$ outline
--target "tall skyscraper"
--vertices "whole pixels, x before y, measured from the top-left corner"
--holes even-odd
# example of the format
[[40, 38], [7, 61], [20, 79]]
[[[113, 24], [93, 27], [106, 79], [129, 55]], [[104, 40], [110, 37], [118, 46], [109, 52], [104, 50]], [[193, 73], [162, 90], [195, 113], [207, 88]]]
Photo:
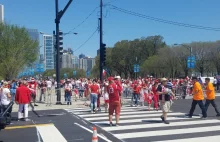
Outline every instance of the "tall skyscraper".
[[44, 55], [45, 55], [44, 60], [45, 69], [47, 70], [50, 69], [54, 69], [54, 51], [53, 40], [53, 36], [51, 35], [43, 35], [43, 39]]
[[72, 60], [73, 66], [73, 68], [76, 68], [74, 69], [79, 68], [79, 58], [77, 56], [73, 56]]
[[0, 23], [3, 23], [4, 21], [4, 5], [0, 4]]
[[92, 69], [95, 65], [95, 58], [82, 58], [80, 59], [79, 60], [79, 69], [82, 69], [87, 72], [91, 72]]
[[80, 54], [79, 57], [79, 59], [87, 57], [83, 54]]
[[73, 55], [72, 54], [68, 52], [64, 52], [62, 56], [62, 59], [61, 68], [73, 68], [73, 64], [72, 61]]
[[[31, 39], [38, 42], [39, 43], [40, 42], [39, 39], [39, 34], [38, 29], [27, 29], [28, 32], [30, 37], [31, 37]], [[38, 56], [39, 54], [37, 61], [34, 63], [40, 63], [40, 45], [38, 48]]]
[[39, 43], [39, 34], [38, 29], [27, 29], [28, 32], [32, 40], [38, 41]]

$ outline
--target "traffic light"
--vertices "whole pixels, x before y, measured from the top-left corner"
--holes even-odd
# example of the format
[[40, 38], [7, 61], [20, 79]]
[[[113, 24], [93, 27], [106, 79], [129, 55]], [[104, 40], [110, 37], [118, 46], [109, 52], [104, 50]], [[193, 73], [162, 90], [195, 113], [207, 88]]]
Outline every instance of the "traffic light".
[[103, 53], [103, 66], [107, 65], [106, 64], [106, 44], [102, 44], [102, 47], [103, 51], [102, 49]]
[[63, 53], [63, 32], [61, 31], [59, 31], [59, 45], [60, 55], [64, 54]]

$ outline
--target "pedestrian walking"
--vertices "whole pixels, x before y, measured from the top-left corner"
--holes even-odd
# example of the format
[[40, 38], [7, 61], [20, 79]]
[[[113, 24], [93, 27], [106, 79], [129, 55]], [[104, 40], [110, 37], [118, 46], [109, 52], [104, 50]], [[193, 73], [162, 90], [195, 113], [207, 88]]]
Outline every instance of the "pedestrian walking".
[[96, 79], [95, 78], [89, 88], [90, 89], [89, 93], [90, 91], [90, 101], [91, 113], [97, 112], [98, 111], [97, 106], [97, 101], [99, 92], [100, 94], [100, 89], [98, 84], [97, 83]]
[[220, 117], [220, 113], [217, 107], [217, 104], [215, 102], [215, 89], [213, 85], [210, 81], [210, 78], [205, 78], [205, 81], [207, 85], [206, 88], [205, 92], [206, 90], [206, 96], [207, 96], [205, 104], [205, 109], [206, 113], [210, 104], [211, 103], [215, 110], [217, 114], [217, 115], [215, 116]]
[[161, 80], [161, 84], [157, 87], [157, 95], [159, 95], [160, 105], [161, 109], [163, 113], [161, 117], [162, 121], [166, 124], [169, 124], [169, 121], [167, 121], [167, 114], [170, 110], [172, 104], [171, 103], [171, 95], [172, 95], [174, 99], [175, 97], [174, 93], [170, 90], [171, 89], [166, 88], [167, 84], [167, 80], [166, 78], [162, 78]]
[[202, 116], [203, 114], [202, 118], [204, 119], [208, 116], [207, 115], [204, 104], [203, 103], [204, 97], [202, 87], [200, 83], [197, 78], [198, 77], [194, 77], [192, 78], [193, 84], [193, 92], [192, 90], [193, 99], [191, 107], [189, 114], [186, 114], [186, 116], [189, 116], [187, 117], [192, 118], [193, 114], [197, 104], [198, 104], [200, 108], [202, 111]]
[[121, 90], [120, 86], [119, 88], [118, 85], [114, 82], [114, 78], [113, 77], [109, 77], [108, 80], [109, 81], [109, 85], [107, 87], [107, 91], [109, 95], [109, 118], [110, 126], [113, 126], [112, 119], [113, 114], [115, 111], [116, 122], [116, 126], [119, 126], [120, 113], [121, 109], [120, 97], [119, 93]]
[[28, 116], [28, 105], [31, 101], [31, 92], [27, 86], [28, 86], [28, 82], [26, 81], [24, 81], [20, 86], [18, 89], [17, 87], [15, 99], [16, 104], [20, 105], [19, 106], [18, 115], [18, 120], [21, 121], [19, 120], [29, 121]]

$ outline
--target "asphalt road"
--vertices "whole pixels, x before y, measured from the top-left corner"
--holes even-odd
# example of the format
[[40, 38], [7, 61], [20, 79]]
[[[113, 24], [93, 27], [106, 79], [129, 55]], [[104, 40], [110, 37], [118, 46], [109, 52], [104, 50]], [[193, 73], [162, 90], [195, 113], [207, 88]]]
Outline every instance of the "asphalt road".
[[[208, 111], [208, 117], [206, 120], [202, 120], [199, 115], [201, 111], [198, 105], [192, 119], [185, 117], [185, 113], [188, 113], [191, 106], [192, 99], [187, 100], [175, 100], [172, 106], [171, 111], [168, 115], [168, 119], [171, 123], [169, 125], [162, 123], [160, 118], [161, 114], [161, 111], [148, 111], [146, 107], [133, 107], [127, 106], [122, 108], [120, 120], [120, 126], [116, 127], [117, 126], [110, 127], [107, 114], [103, 112], [99, 112], [98, 114], [90, 114], [89, 109], [73, 109], [68, 111], [73, 115], [78, 117], [82, 120], [91, 125], [97, 125], [101, 129], [101, 133], [107, 136], [110, 135], [109, 140], [114, 142], [118, 141], [133, 142], [186, 142], [205, 142], [210, 141], [215, 142], [219, 142], [220, 136], [220, 118], [216, 116], [214, 109], [210, 104]], [[216, 97], [216, 102], [220, 107], [220, 97]], [[110, 139], [114, 137], [114, 140]]]
[[[5, 130], [0, 131], [0, 142], [51, 142], [53, 141], [51, 140], [47, 140], [42, 137], [44, 134], [49, 135], [50, 135], [50, 128], [49, 131], [44, 131], [43, 134], [38, 132], [40, 131], [36, 128], [42, 126], [46, 128], [48, 126], [52, 126], [54, 125], [55, 127], [68, 142], [76, 142], [80, 141], [85, 142], [91, 142], [92, 137], [92, 133], [85, 129], [93, 130], [92, 129], [90, 125], [87, 125], [83, 123], [83, 122], [64, 110], [51, 110], [49, 111], [37, 111], [37, 114], [41, 117], [38, 117], [35, 113], [31, 112], [29, 114], [31, 121], [27, 122], [16, 121], [16, 117], [17, 113], [13, 113], [14, 121], [12, 121], [12, 124], [8, 126]], [[65, 141], [58, 141], [58, 139], [52, 142], [63, 142]], [[51, 137], [55, 137], [57, 136], [52, 134]], [[104, 142], [101, 138], [99, 142]], [[81, 128], [84, 127], [86, 128]]]
[[[5, 130], [0, 131], [0, 142], [50, 142], [52, 141], [45, 138], [48, 136], [56, 138], [52, 142], [60, 142], [55, 133], [55, 128], [65, 140], [62, 142], [91, 142], [92, 136], [92, 128], [96, 125], [99, 136], [99, 142], [119, 142], [123, 141], [130, 142], [140, 142], [163, 141], [174, 140], [168, 142], [175, 142], [180, 139], [182, 140], [187, 139], [187, 142], [197, 142], [195, 141], [203, 142], [204, 136], [208, 137], [211, 136], [209, 140], [214, 142], [219, 142], [219, 139], [216, 141], [215, 136], [219, 137], [220, 131], [219, 127], [220, 123], [219, 118], [215, 117], [216, 114], [212, 106], [209, 107], [208, 112], [208, 119], [204, 120], [198, 119], [196, 115], [194, 119], [187, 119], [183, 117], [185, 113], [188, 113], [191, 105], [192, 100], [176, 100], [175, 101], [172, 107], [172, 112], [167, 115], [171, 124], [168, 126], [162, 123], [159, 117], [162, 113], [159, 111], [153, 111], [149, 112], [146, 108], [123, 107], [121, 115], [120, 126], [109, 127], [107, 114], [102, 112], [95, 114], [89, 114], [89, 108], [84, 109], [79, 108], [66, 110], [35, 111], [38, 113], [29, 112], [29, 114], [31, 121], [25, 122], [16, 120], [17, 113], [12, 113], [13, 119], [12, 124], [8, 126]], [[52, 126], [56, 127], [47, 131], [38, 129], [42, 127], [46, 128]], [[197, 115], [202, 112], [198, 106], [197, 107], [194, 114]], [[216, 102], [220, 107], [220, 97], [216, 97]]]

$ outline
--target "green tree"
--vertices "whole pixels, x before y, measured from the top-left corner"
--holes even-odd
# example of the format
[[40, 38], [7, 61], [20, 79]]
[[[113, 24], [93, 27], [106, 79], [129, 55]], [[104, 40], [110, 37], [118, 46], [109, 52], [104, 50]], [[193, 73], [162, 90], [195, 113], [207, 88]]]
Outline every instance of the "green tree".
[[33, 41], [30, 37], [26, 29], [27, 28], [16, 26], [18, 25], [12, 25], [0, 23], [0, 75], [6, 79], [10, 79], [15, 78], [18, 74], [23, 68], [24, 66], [32, 64], [37, 59], [38, 55], [38, 48], [39, 44], [37, 41]]

